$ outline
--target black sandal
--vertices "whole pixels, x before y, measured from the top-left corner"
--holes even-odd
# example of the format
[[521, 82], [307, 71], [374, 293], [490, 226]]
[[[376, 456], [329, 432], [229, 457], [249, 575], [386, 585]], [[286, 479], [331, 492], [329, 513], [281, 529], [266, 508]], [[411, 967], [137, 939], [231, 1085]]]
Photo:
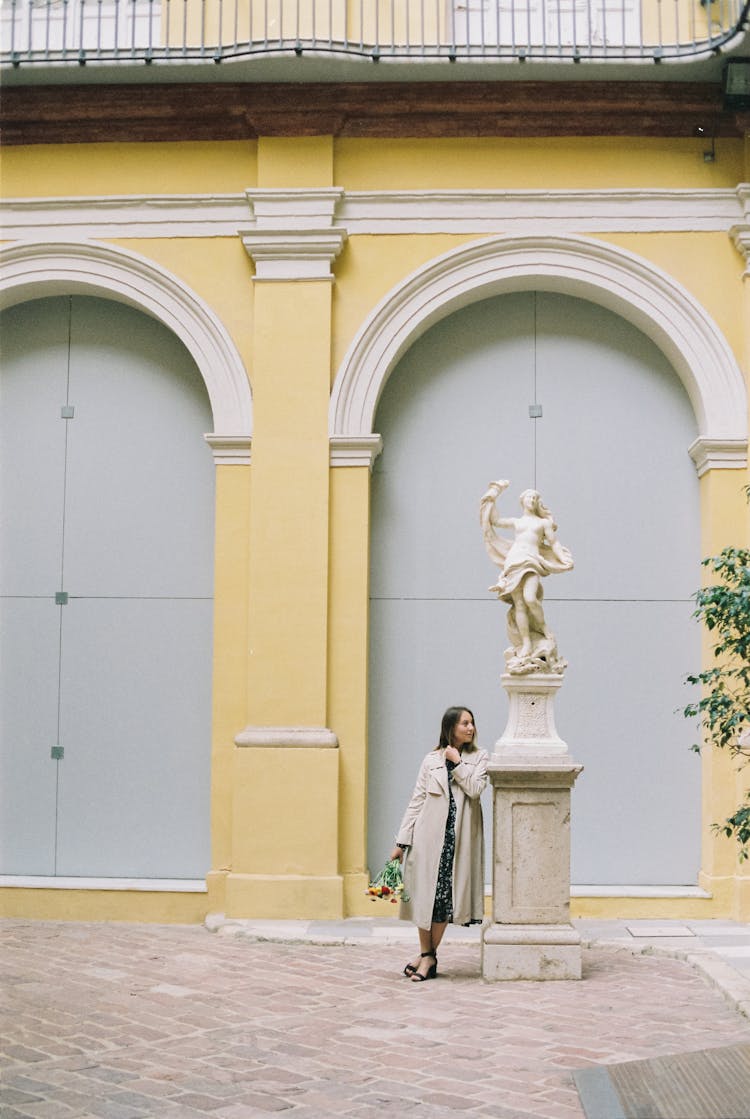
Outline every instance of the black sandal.
[[[409, 962], [403, 969], [403, 974], [408, 978], [417, 973], [417, 968]], [[434, 970], [434, 978], [437, 974], [437, 957], [434, 951], [420, 954], [422, 957], [433, 956], [435, 961]]]
[[431, 965], [426, 974], [421, 974], [415, 969], [411, 977], [412, 981], [417, 981], [422, 982], [426, 980], [435, 978], [437, 975], [437, 957], [433, 951], [420, 953], [422, 958], [428, 957], [433, 959], [434, 963]]

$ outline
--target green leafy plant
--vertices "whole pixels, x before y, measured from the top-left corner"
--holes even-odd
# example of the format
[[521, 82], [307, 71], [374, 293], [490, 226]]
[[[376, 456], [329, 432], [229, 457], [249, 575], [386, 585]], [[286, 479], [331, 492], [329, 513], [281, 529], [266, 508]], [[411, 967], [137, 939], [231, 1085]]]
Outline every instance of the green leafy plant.
[[[719, 579], [695, 593], [696, 609], [694, 614], [706, 627], [714, 639], [713, 653], [716, 664], [686, 679], [689, 684], [702, 686], [702, 697], [684, 708], [684, 716], [698, 719], [705, 742], [718, 748], [725, 749], [744, 766], [750, 759], [750, 548], [725, 547], [719, 555], [706, 558], [702, 561]], [[750, 794], [723, 823], [714, 825], [715, 830], [740, 843], [740, 859], [747, 859], [750, 839]], [[750, 485], [744, 492], [750, 500]]]

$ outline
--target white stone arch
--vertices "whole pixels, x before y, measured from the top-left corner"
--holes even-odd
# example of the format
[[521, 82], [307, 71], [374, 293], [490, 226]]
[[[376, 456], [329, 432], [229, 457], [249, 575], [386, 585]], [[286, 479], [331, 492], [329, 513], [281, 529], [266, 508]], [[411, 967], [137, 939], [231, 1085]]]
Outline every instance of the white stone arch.
[[700, 473], [713, 466], [740, 467], [746, 465], [748, 436], [746, 388], [740, 368], [724, 336], [708, 313], [681, 284], [646, 260], [618, 247], [585, 236], [500, 236], [470, 243], [439, 256], [407, 277], [379, 303], [355, 337], [339, 369], [331, 397], [329, 423], [334, 462], [366, 461], [379, 446], [372, 432], [376, 408], [387, 379], [404, 352], [435, 322], [466, 305], [498, 294], [533, 289], [576, 296], [605, 307], [634, 324], [663, 351], [684, 384], [698, 421], [699, 436], [690, 449]]
[[11, 245], [0, 252], [0, 308], [47, 296], [66, 294], [89, 294], [120, 301], [146, 313], [164, 324], [180, 339], [194, 360], [206, 385], [213, 416], [214, 431], [206, 436], [213, 448], [217, 462], [249, 462], [252, 427], [252, 398], [247, 372], [234, 343], [223, 325], [208, 305], [180, 279], [140, 254], [102, 243], [88, 241], [84, 243], [51, 242], [24, 242]]

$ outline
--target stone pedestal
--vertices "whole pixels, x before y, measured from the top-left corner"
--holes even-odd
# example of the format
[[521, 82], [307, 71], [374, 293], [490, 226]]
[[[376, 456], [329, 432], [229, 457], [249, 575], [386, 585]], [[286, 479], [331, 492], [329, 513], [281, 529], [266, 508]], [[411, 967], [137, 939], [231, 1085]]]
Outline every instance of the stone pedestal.
[[573, 762], [564, 743], [556, 733], [552, 708], [553, 698], [563, 678], [541, 675], [516, 678], [505, 675], [502, 682], [511, 697], [508, 725], [487, 767], [493, 789], [493, 922], [482, 931], [482, 969], [485, 980], [533, 979], [581, 979], [581, 939], [570, 923], [570, 792], [582, 767]]

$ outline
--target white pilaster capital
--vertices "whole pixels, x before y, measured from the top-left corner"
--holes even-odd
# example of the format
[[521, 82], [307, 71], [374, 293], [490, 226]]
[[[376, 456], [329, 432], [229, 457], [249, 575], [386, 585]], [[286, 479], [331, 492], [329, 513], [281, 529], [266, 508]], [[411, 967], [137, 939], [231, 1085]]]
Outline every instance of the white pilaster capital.
[[342, 188], [301, 189], [249, 189], [245, 192], [254, 218], [254, 228], [239, 231], [243, 244], [256, 265], [255, 281], [333, 280], [331, 265], [342, 249], [347, 236], [346, 229], [334, 225], [335, 212], [344, 195]]
[[735, 225], [730, 228], [729, 234], [735, 246], [743, 257], [745, 262], [745, 269], [744, 276], [750, 275], [750, 220], [744, 223]]
[[741, 438], [731, 438], [719, 439], [700, 437], [693, 442], [688, 449], [689, 453], [695, 464], [699, 478], [710, 469], [746, 469], [748, 460], [748, 441]]
[[729, 229], [729, 234], [735, 246], [744, 258], [746, 266], [744, 276], [750, 275], [750, 183], [740, 183], [736, 190], [738, 200], [742, 208], [744, 221], [734, 225]]
[[215, 465], [249, 465], [251, 461], [251, 455], [252, 437], [248, 435], [225, 435], [214, 433], [208, 433], [203, 436], [213, 451]]
[[382, 437], [378, 434], [355, 436], [335, 435], [330, 437], [330, 466], [335, 467], [353, 467], [365, 466], [372, 470], [374, 461], [382, 450]]

